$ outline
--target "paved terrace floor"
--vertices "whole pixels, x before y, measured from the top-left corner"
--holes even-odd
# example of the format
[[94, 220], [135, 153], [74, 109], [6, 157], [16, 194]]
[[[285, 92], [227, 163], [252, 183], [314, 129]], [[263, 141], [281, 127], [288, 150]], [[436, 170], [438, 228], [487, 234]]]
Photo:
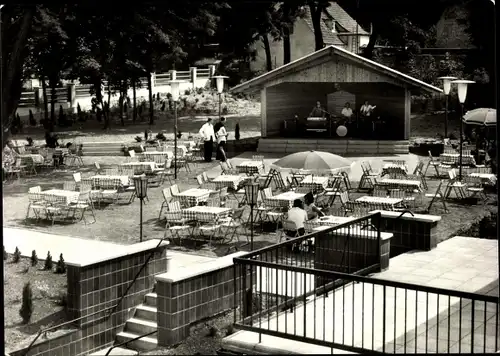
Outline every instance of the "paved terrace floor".
[[[44, 259], [49, 251], [54, 260], [58, 260], [61, 253], [67, 263], [81, 263], [83, 256], [91, 256], [97, 260], [101, 254], [104, 257], [108, 256], [111, 252], [118, 256], [122, 250], [125, 251], [130, 249], [130, 245], [122, 245], [109, 242], [45, 233], [24, 229], [4, 228], [3, 231], [5, 249], [7, 253], [13, 254], [17, 246], [20, 251], [22, 256], [30, 257], [34, 249], [40, 259]], [[167, 254], [171, 257], [170, 264], [171, 268], [176, 268], [213, 260], [214, 258], [183, 253], [168, 250]], [[157, 244], [159, 240], [154, 240], [153, 245]]]
[[[414, 170], [418, 163], [418, 156], [411, 154], [394, 154], [396, 155], [380, 156], [375, 156], [345, 157], [353, 162], [355, 162], [350, 171], [349, 176], [350, 180], [359, 181], [362, 175], [361, 162], [366, 161], [370, 162], [373, 169], [380, 172], [384, 164], [383, 160], [405, 160], [410, 174]], [[238, 156], [229, 159], [234, 166], [251, 159], [253, 155], [258, 154], [255, 152], [246, 152]], [[257, 153], [264, 156], [264, 162], [266, 166], [266, 170], [276, 161], [284, 156], [284, 155], [265, 153]], [[210, 178], [215, 178], [221, 174], [221, 170], [220, 166], [217, 166], [207, 171], [207, 176]]]
[[[314, 306], [312, 301], [295, 308], [294, 312], [280, 313], [262, 321], [262, 327], [283, 332], [293, 333], [295, 323], [297, 335], [303, 335], [305, 314], [307, 337], [325, 338], [325, 340], [348, 344], [382, 351], [383, 286], [376, 286], [373, 294], [373, 284], [348, 285], [334, 293], [329, 293], [327, 298], [318, 297]], [[498, 296], [498, 241], [457, 236], [439, 244], [435, 250], [424, 252], [418, 251], [406, 253], [391, 259], [389, 269], [385, 272], [374, 274], [371, 278], [376, 278], [476, 293]], [[426, 311], [426, 293], [407, 291], [387, 287], [386, 292], [386, 353], [425, 353], [425, 341], [427, 332], [427, 353], [448, 352], [448, 323], [450, 323], [450, 352], [471, 352], [471, 305], [469, 300], [464, 300], [461, 307], [462, 331], [459, 338], [458, 326], [460, 304], [458, 298], [451, 298], [449, 310], [447, 297], [428, 294], [428, 306]], [[258, 333], [240, 331], [222, 340], [225, 349], [254, 354], [266, 353], [313, 354], [331, 354], [332, 349], [277, 337], [262, 335], [261, 343], [258, 342]], [[484, 340], [486, 340], [486, 352], [493, 352], [500, 336], [495, 334], [495, 322], [496, 304], [489, 303], [485, 309], [484, 303], [477, 303], [475, 309], [474, 352], [483, 352]], [[370, 309], [363, 317], [362, 299]], [[323, 308], [330, 317], [323, 320]], [[341, 350], [332, 350], [336, 354], [349, 352]], [[418, 308], [413, 307], [418, 297]], [[320, 311], [314, 319], [314, 310]], [[371, 338], [373, 333], [375, 338], [372, 346]], [[486, 334], [483, 338], [486, 323]]]

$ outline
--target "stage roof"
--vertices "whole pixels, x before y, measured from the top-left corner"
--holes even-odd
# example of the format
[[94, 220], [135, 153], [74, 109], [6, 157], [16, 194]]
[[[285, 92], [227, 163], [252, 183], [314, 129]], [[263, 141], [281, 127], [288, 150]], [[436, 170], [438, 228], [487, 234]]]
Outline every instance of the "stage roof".
[[345, 59], [355, 63], [362, 67], [386, 76], [404, 85], [408, 85], [410, 89], [415, 89], [419, 91], [434, 93], [442, 93], [441, 89], [393, 69], [336, 46], [331, 45], [289, 63], [266, 73], [234, 87], [229, 90], [233, 93], [244, 92], [253, 92], [259, 90], [264, 87], [266, 83], [272, 80], [283, 77], [301, 70], [309, 65], [314, 66], [314, 62], [328, 57]]

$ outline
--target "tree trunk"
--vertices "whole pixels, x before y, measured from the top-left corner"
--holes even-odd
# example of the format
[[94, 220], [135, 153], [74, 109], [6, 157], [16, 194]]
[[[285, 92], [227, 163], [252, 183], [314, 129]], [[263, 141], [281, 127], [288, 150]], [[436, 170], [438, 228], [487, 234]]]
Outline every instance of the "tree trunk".
[[283, 56], [283, 65], [287, 64], [291, 62], [291, 53], [290, 34], [290, 29], [287, 27], [284, 28], [283, 41], [283, 51], [284, 49]]
[[152, 87], [151, 72], [148, 72], [147, 83], [148, 83], [149, 99], [149, 114], [150, 118], [149, 123], [150, 125], [154, 125], [154, 107], [153, 96]]
[[55, 114], [56, 94], [56, 84], [54, 80], [53, 79], [49, 79], [49, 86], [51, 90], [50, 107], [50, 117], [51, 127], [55, 126], [56, 120]]
[[0, 107], [1, 113], [3, 137], [3, 148], [6, 142], [13, 116], [17, 109], [22, 89], [21, 83], [15, 83], [15, 81], [21, 81], [24, 62], [24, 57], [27, 55], [25, 49], [29, 31], [31, 27], [33, 18], [35, 11], [35, 5], [28, 5], [25, 10], [20, 28], [9, 58], [1, 58], [0, 63], [2, 67], [2, 91], [2, 100], [4, 105]]
[[315, 6], [312, 4], [309, 5], [310, 10], [313, 27], [314, 31], [315, 43], [315, 49], [316, 51], [321, 50], [324, 46], [323, 38], [322, 34], [321, 25], [321, 18], [322, 8], [318, 5], [319, 6]]
[[271, 50], [268, 36], [267, 34], [263, 34], [261, 37], [264, 45], [266, 57], [266, 67], [267, 71], [271, 71], [273, 68], [272, 63]]
[[379, 35], [378, 32], [378, 26], [375, 25], [377, 24], [373, 24], [373, 30], [368, 43], [363, 52], [363, 56], [368, 59], [372, 59], [373, 55], [374, 48]]
[[102, 81], [101, 78], [97, 78], [99, 79], [96, 79], [96, 83], [94, 84], [96, 97], [97, 102], [99, 105], [96, 110], [96, 117], [99, 122], [100, 120], [104, 114], [103, 105], [102, 85]]
[[105, 105], [103, 105], [104, 121], [104, 129], [109, 129], [110, 127], [110, 107], [111, 91], [110, 82], [108, 77], [108, 87], [107, 85], [108, 97], [107, 104]]
[[125, 81], [123, 81], [122, 83], [121, 81], [120, 94], [119, 103], [120, 115], [121, 125], [124, 126], [125, 126], [124, 117], [124, 109], [125, 91]]
[[44, 125], [43, 125], [46, 130], [50, 130], [51, 127], [49, 119], [49, 109], [48, 104], [49, 104], [48, 100], [47, 89], [46, 80], [44, 75], [42, 75], [40, 79], [42, 84], [43, 107], [44, 111]]
[[137, 117], [136, 92], [136, 81], [135, 77], [133, 78], [132, 79], [133, 99], [133, 121], [135, 124]]

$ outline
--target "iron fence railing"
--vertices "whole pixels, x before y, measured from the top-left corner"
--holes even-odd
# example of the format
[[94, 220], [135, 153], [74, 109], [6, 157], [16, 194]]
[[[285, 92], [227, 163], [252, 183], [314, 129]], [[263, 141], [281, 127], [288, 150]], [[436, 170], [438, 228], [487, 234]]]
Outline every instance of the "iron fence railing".
[[[499, 305], [497, 297], [372, 278], [361, 275], [380, 269], [379, 257], [381, 240], [378, 225], [380, 214], [374, 214], [332, 228], [275, 245], [234, 259], [234, 295], [236, 307], [240, 307], [240, 312], [233, 315], [236, 328], [258, 333], [260, 343], [263, 335], [275, 336], [351, 352], [396, 353], [448, 353], [495, 352], [499, 346]], [[314, 252], [304, 249], [295, 253], [291, 251], [291, 246], [304, 243], [314, 237]]]

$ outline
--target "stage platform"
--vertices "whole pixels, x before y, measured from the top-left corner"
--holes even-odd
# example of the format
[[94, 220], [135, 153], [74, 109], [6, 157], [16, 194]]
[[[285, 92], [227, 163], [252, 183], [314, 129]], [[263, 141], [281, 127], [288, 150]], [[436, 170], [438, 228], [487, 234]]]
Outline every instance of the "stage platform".
[[258, 152], [275, 153], [285, 153], [287, 154], [309, 150], [324, 151], [340, 155], [350, 155], [365, 154], [376, 155], [399, 154], [408, 154], [409, 150], [409, 140], [370, 140], [348, 139], [302, 139], [280, 138], [259, 138]]

